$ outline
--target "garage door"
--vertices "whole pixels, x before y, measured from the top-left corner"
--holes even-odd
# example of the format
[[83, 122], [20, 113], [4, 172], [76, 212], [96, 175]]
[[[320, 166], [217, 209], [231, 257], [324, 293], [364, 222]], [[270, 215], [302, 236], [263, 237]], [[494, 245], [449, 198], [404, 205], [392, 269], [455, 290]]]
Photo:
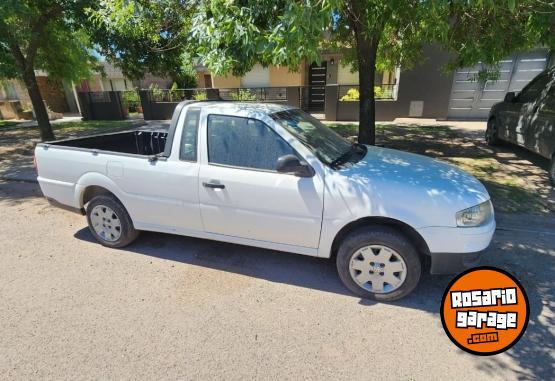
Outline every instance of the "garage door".
[[508, 91], [519, 91], [538, 74], [547, 67], [548, 59], [548, 51], [540, 50], [514, 56], [500, 62], [500, 78], [494, 81], [479, 82], [474, 80], [480, 69], [480, 64], [470, 68], [459, 69], [455, 73], [450, 97], [448, 117], [454, 119], [486, 119], [492, 104], [502, 101]]

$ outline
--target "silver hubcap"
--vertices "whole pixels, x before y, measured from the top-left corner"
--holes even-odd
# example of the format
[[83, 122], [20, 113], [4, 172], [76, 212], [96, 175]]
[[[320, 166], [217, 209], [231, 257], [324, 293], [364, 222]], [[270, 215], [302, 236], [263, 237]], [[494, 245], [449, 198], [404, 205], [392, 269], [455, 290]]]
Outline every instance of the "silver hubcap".
[[351, 258], [349, 268], [352, 279], [361, 287], [373, 293], [389, 293], [399, 288], [404, 283], [407, 272], [406, 265], [402, 257], [394, 250], [382, 245], [368, 245], [356, 251]]
[[103, 205], [97, 205], [92, 209], [90, 218], [92, 226], [95, 232], [103, 239], [110, 242], [117, 241], [121, 235], [121, 223], [118, 217], [112, 209]]

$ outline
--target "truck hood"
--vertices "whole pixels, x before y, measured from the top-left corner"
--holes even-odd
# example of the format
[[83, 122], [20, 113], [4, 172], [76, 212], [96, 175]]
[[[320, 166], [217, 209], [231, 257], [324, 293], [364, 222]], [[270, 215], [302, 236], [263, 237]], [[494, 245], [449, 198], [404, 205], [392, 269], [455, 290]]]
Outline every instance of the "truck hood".
[[359, 200], [361, 199], [370, 204], [372, 215], [392, 216], [397, 214], [410, 215], [409, 219], [419, 221], [414, 223], [420, 226], [456, 226], [455, 216], [456, 212], [489, 200], [490, 196], [484, 186], [476, 178], [454, 166], [441, 161], [424, 156], [396, 150], [372, 146], [367, 146], [367, 153], [363, 159], [349, 167], [339, 171], [344, 180], [339, 183], [348, 183], [349, 190], [342, 189], [352, 196], [354, 192]]

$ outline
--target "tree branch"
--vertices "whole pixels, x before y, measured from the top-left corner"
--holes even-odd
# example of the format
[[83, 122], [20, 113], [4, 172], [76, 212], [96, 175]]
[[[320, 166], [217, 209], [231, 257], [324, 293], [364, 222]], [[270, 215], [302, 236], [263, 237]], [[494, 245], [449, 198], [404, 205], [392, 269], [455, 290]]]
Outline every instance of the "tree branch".
[[33, 65], [40, 41], [42, 37], [42, 33], [50, 20], [61, 14], [63, 10], [63, 6], [57, 4], [52, 8], [47, 10], [39, 16], [39, 17], [31, 31], [31, 37], [30, 42], [27, 49], [26, 59], [28, 64]]

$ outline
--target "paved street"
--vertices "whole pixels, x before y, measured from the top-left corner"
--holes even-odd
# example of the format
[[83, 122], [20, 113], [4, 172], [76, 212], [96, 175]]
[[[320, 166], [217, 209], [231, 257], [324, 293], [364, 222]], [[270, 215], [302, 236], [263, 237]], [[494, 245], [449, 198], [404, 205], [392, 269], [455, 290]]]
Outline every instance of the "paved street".
[[451, 277], [425, 277], [413, 295], [395, 304], [376, 304], [351, 296], [339, 282], [333, 264], [326, 260], [169, 235], [145, 233], [131, 247], [121, 250], [107, 249], [94, 242], [83, 217], [50, 207], [40, 196], [40, 191], [34, 183], [0, 183], [0, 328], [0, 379], [277, 379], [397, 379], [401, 380], [516, 379], [549, 379], [555, 374], [555, 296], [553, 292], [555, 267], [555, 230], [553, 220], [500, 216], [501, 229], [497, 232], [486, 263], [507, 269], [522, 280], [532, 305], [530, 325], [523, 339], [506, 354], [489, 357], [477, 357], [462, 352], [452, 344], [443, 332], [438, 313], [441, 295]]

